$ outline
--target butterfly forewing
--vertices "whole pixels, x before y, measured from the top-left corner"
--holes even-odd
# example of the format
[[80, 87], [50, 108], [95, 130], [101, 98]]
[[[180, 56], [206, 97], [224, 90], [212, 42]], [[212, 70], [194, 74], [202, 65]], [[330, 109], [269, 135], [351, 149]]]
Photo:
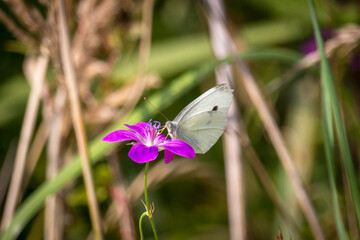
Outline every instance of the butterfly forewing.
[[196, 114], [200, 112], [209, 111], [213, 110], [214, 106], [219, 111], [227, 112], [229, 108], [232, 98], [232, 90], [226, 84], [222, 84], [208, 90], [208, 91], [204, 93], [194, 100], [183, 109], [172, 122], [177, 122], [180, 124], [183, 119], [187, 118]]

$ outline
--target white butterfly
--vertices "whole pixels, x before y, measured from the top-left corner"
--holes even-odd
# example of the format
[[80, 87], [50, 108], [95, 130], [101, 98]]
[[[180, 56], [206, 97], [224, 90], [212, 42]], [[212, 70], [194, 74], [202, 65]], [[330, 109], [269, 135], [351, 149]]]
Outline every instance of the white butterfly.
[[166, 127], [172, 139], [177, 139], [189, 143], [194, 149], [196, 153], [206, 153], [217, 141], [223, 133], [227, 124], [227, 113], [231, 103], [233, 95], [233, 90], [229, 88], [229, 86], [225, 84], [221, 84], [210, 89], [194, 100], [181, 111], [173, 121], [166, 122]]

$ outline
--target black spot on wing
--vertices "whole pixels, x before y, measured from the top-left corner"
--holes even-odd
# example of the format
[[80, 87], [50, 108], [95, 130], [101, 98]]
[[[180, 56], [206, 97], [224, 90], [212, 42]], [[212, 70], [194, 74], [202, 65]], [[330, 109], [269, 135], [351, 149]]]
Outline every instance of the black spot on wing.
[[212, 109], [211, 111], [208, 111], [208, 113], [210, 116], [210, 118], [206, 124], [207, 125], [209, 125], [211, 122], [211, 118], [214, 112], [216, 112], [218, 110], [218, 106], [216, 104]]

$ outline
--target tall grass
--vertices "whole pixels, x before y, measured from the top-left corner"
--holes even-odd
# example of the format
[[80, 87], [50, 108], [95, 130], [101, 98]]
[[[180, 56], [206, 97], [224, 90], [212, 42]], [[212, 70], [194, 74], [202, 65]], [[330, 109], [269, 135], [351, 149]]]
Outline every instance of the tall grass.
[[336, 226], [340, 239], [348, 239], [343, 222], [338, 197], [338, 192], [336, 187], [335, 162], [335, 152], [334, 127], [337, 134], [343, 161], [346, 169], [346, 176], [345, 176], [349, 183], [357, 221], [360, 228], [360, 199], [358, 185], [347, 139], [344, 126], [340, 112], [336, 91], [335, 90], [334, 81], [328, 60], [326, 55], [323, 41], [318, 21], [314, 3], [312, 0], [308, 0], [313, 27], [321, 62], [320, 67], [322, 101], [324, 128], [324, 141], [328, 172], [331, 190], [332, 194], [331, 194], [335, 216]]

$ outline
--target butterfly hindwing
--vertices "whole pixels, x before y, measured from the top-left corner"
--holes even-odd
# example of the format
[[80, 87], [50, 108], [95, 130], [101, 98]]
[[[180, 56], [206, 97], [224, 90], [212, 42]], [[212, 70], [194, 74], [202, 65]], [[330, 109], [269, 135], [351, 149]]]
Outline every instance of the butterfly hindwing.
[[[199, 113], [185, 120], [178, 126], [178, 130], [176, 135], [179, 140], [181, 138], [193, 146], [196, 153], [204, 153], [208, 151], [217, 141], [223, 133], [225, 128], [227, 124], [226, 113], [220, 112], [207, 111], [205, 112]], [[199, 122], [204, 124], [195, 124]]]

